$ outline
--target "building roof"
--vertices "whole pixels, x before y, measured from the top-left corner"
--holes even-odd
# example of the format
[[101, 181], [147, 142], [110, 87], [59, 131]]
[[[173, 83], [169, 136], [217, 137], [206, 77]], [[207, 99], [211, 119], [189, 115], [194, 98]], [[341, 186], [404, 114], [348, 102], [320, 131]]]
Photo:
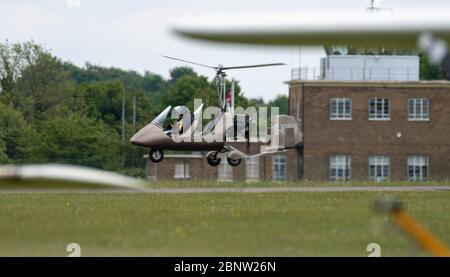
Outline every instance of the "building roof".
[[294, 80], [290, 81], [286, 81], [285, 83], [291, 86], [302, 85], [313, 87], [324, 87], [328, 86], [339, 87], [430, 87], [434, 88], [439, 87], [450, 88], [450, 81], [443, 80], [427, 81], [346, 81], [324, 80]]

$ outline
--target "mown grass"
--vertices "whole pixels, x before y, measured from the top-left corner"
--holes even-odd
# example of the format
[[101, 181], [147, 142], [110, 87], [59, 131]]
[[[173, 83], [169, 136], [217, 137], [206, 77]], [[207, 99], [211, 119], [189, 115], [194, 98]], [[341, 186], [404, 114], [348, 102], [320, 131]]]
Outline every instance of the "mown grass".
[[148, 187], [159, 188], [180, 188], [225, 187], [237, 188], [252, 187], [321, 187], [319, 186], [328, 187], [355, 186], [450, 186], [450, 182], [437, 182], [433, 181], [421, 182], [396, 181], [380, 182], [358, 181], [339, 182], [321, 181], [310, 181], [306, 180], [296, 181], [276, 182], [272, 181], [246, 181], [222, 182], [216, 181], [194, 180], [182, 180], [178, 181], [150, 181], [147, 183]]
[[[306, 180], [292, 181], [276, 182], [268, 180], [256, 181], [241, 181], [225, 182], [205, 180], [183, 180], [171, 181], [157, 180], [159, 181], [142, 180], [145, 187], [152, 188], [235, 188], [258, 187], [327, 187], [360, 186], [376, 186], [380, 187], [391, 186], [450, 186], [450, 182], [440, 182], [434, 181], [420, 182], [398, 181], [379, 182], [361, 181], [336, 182], [326, 181], [310, 181]], [[105, 185], [93, 184], [86, 184], [78, 182], [50, 180], [1, 180], [0, 185], [0, 189], [76, 189], [105, 189], [110, 190], [115, 188], [120, 189], [122, 188]]]
[[381, 245], [383, 256], [429, 255], [419, 249], [391, 223], [388, 216], [377, 214], [372, 208], [374, 200], [393, 195], [405, 203], [407, 210], [431, 230], [445, 243], [450, 245], [450, 192], [413, 192], [393, 193], [371, 192], [341, 192], [331, 193], [198, 194], [6, 194], [0, 195], [0, 256], [64, 256], [68, 254], [65, 250], [68, 243], [75, 242], [81, 244], [81, 255], [86, 256], [263, 256], [367, 256], [366, 246], [373, 241]]

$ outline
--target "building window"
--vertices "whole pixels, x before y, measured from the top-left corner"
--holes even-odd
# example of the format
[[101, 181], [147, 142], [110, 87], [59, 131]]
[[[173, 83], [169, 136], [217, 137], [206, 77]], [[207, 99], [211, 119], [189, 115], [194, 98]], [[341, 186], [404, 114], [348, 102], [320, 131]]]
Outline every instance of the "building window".
[[284, 181], [286, 180], [287, 172], [287, 161], [286, 156], [281, 155], [277, 155], [272, 157], [272, 179], [276, 181]]
[[337, 181], [345, 181], [350, 179], [351, 177], [351, 157], [347, 155], [336, 155], [330, 157], [330, 180]]
[[369, 119], [372, 120], [389, 120], [390, 118], [390, 103], [388, 98], [371, 98], [369, 102]]
[[420, 120], [429, 120], [429, 100], [425, 98], [411, 98], [409, 99], [408, 100], [408, 120], [413, 120], [411, 121]]
[[352, 110], [351, 103], [351, 99], [347, 98], [331, 98], [330, 103], [330, 119], [335, 120], [350, 120], [352, 117], [352, 113], [351, 108]]
[[259, 157], [254, 157], [256, 158], [248, 158], [245, 160], [246, 164], [246, 180], [250, 180], [254, 181], [259, 180], [260, 176], [260, 170], [259, 161]]
[[183, 162], [181, 162], [175, 163], [175, 171], [174, 178], [177, 179], [185, 179], [190, 178], [189, 171], [189, 164], [185, 161]]
[[221, 162], [218, 167], [218, 180], [221, 181], [233, 181], [233, 172], [232, 168], [228, 163], [226, 159], [222, 158], [221, 161]]
[[410, 181], [426, 181], [428, 177], [429, 170], [428, 165], [428, 157], [424, 156], [412, 156], [408, 157], [408, 177]]
[[369, 159], [369, 179], [373, 181], [385, 181], [389, 180], [389, 171], [390, 161], [389, 157], [385, 156], [370, 156]]

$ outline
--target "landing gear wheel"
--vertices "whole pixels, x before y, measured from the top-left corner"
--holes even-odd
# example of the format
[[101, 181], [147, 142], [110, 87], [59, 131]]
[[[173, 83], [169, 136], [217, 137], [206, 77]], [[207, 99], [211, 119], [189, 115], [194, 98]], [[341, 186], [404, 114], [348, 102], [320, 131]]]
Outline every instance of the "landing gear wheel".
[[235, 160], [230, 158], [227, 158], [227, 162], [232, 166], [235, 167], [233, 166], [237, 166], [241, 163], [242, 159]]
[[219, 165], [221, 161], [221, 158], [218, 158], [218, 152], [209, 152], [207, 155], [207, 161], [210, 166], [214, 166], [214, 167]]
[[160, 162], [163, 160], [164, 156], [162, 151], [157, 149], [152, 149], [150, 152], [149, 156], [151, 161], [155, 163], [159, 163]]

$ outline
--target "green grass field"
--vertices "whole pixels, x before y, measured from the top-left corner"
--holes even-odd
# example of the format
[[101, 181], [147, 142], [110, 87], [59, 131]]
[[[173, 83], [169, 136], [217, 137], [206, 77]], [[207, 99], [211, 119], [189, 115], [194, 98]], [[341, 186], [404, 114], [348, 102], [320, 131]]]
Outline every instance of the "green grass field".
[[226, 182], [210, 181], [186, 180], [184, 181], [167, 181], [149, 182], [147, 187], [160, 188], [165, 188], [208, 187], [231, 187], [235, 188], [254, 187], [316, 187], [325, 186], [329, 187], [350, 186], [427, 186], [450, 186], [450, 182], [432, 182], [434, 181], [422, 182], [394, 181], [384, 182], [356, 181], [339, 182], [313, 181], [288, 181], [284, 182], [264, 181], [251, 181], [249, 182], [243, 181]]
[[65, 250], [68, 243], [75, 242], [81, 244], [81, 256], [210, 256], [367, 256], [366, 247], [371, 242], [380, 243], [383, 256], [429, 255], [419, 249], [393, 225], [387, 216], [377, 214], [372, 208], [374, 200], [388, 196], [395, 196], [406, 204], [407, 210], [438, 236], [445, 244], [450, 245], [450, 192], [405, 192], [401, 193], [361, 192], [341, 192], [337, 193], [275, 193], [253, 194], [233, 193], [197, 194], [0, 194], [0, 256], [64, 256], [68, 254]]

